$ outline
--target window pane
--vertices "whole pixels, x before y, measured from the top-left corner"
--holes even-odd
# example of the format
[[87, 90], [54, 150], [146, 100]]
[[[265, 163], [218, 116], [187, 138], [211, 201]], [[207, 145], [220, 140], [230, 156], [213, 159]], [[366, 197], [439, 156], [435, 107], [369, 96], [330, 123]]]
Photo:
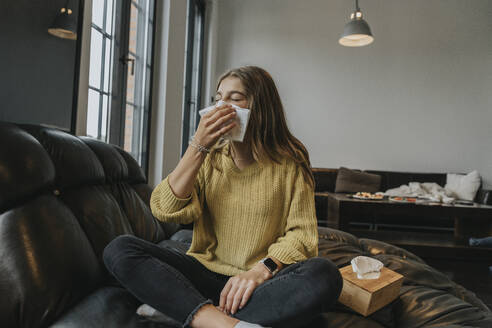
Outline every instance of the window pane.
[[106, 43], [105, 48], [106, 48], [105, 52], [105, 56], [104, 77], [104, 91], [109, 92], [110, 87], [110, 83], [112, 63], [112, 56], [111, 49], [112, 44], [111, 40], [107, 39], [106, 38]]
[[[152, 72], [150, 67], [147, 67], [144, 81], [146, 81], [146, 84], [149, 85], [151, 84], [151, 76]], [[150, 88], [146, 88], [145, 91], [145, 99], [149, 99], [150, 95]], [[146, 103], [144, 103], [144, 105], [146, 108], [148, 104]]]
[[[136, 59], [133, 55], [129, 54], [129, 59], [132, 59], [136, 61], [132, 64], [132, 62], [128, 60], [127, 75], [127, 91], [126, 98], [127, 102], [133, 103], [133, 105], [136, 101], [135, 96], [135, 80], [137, 69], [137, 64]], [[135, 74], [132, 75], [132, 66], [135, 65], [134, 72]]]
[[106, 141], [107, 141], [107, 114], [109, 110], [109, 98], [107, 95], [103, 95], [102, 117], [101, 132], [101, 140]]
[[[192, 72], [191, 90], [192, 104], [199, 105], [200, 100], [198, 98], [198, 89], [200, 86], [199, 76], [200, 62], [200, 56], [201, 34], [201, 16], [198, 14], [195, 20], [194, 39], [192, 59], [192, 69], [191, 67]], [[192, 107], [189, 112], [193, 113], [198, 109]], [[198, 11], [198, 6], [194, 6], [197, 13]]]
[[154, 18], [154, 9], [155, 9], [153, 5], [150, 2], [148, 5], [149, 14], [149, 18], [148, 18], [150, 23], [152, 23]]
[[132, 152], [132, 148], [133, 126], [133, 116], [134, 108], [132, 105], [128, 104], [126, 105], [125, 120], [124, 141], [124, 150], [131, 153]]
[[113, 14], [114, 0], [107, 0], [107, 4], [106, 23], [106, 29], [105, 27], [106, 33], [107, 33], [111, 35], [113, 34], [112, 29], [113, 18]]
[[104, 27], [103, 26], [104, 4], [105, 0], [93, 0], [92, 13], [92, 22], [102, 29]]
[[90, 54], [91, 52], [90, 59], [90, 68], [89, 85], [99, 89], [101, 88], [100, 82], [101, 78], [101, 69], [102, 47], [102, 34], [93, 28], [91, 32], [91, 45]]
[[[147, 40], [146, 44], [147, 50], [147, 54], [152, 54], [152, 46], [153, 46], [151, 37], [153, 29], [153, 24], [149, 24], [147, 29], [148, 37], [145, 39]], [[147, 57], [147, 64], [149, 68], [151, 64], [152, 57], [153, 56], [149, 55]]]
[[201, 67], [201, 56], [200, 49], [202, 42], [201, 35], [202, 37], [202, 17], [199, 13], [199, 6], [195, 4], [195, 11], [196, 15], [194, 24], [194, 30], [193, 34], [194, 40], [192, 57], [191, 72], [191, 81], [189, 81], [191, 89], [190, 90], [191, 94], [190, 95], [191, 99], [190, 106], [190, 133], [189, 138], [191, 138], [194, 134], [199, 121], [197, 121], [197, 112], [201, 106], [200, 95], [200, 90], [201, 82], [199, 78], [199, 75]]
[[134, 4], [132, 2], [131, 9], [130, 29], [129, 38], [129, 51], [133, 53], [137, 53], [136, 47], [138, 19], [139, 19], [138, 14], [138, 10]]
[[88, 101], [87, 126], [87, 135], [91, 137], [97, 138], [98, 134], [99, 109], [100, 97], [100, 93], [89, 88]]

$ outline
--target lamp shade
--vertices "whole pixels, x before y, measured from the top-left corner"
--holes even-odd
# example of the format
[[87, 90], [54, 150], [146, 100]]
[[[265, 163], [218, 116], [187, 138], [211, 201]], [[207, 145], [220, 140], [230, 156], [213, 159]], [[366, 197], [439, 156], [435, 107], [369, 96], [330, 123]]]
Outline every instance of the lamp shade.
[[77, 23], [75, 18], [70, 9], [66, 10], [65, 8], [62, 8], [61, 12], [57, 15], [52, 25], [48, 30], [49, 33], [55, 36], [66, 39], [77, 40]]
[[[369, 26], [367, 22], [361, 18], [354, 18], [344, 26], [344, 30], [339, 41], [340, 44], [344, 46], [355, 47], [364, 46], [369, 44], [373, 42], [374, 38], [372, 34]], [[355, 17], [358, 15], [354, 15]]]

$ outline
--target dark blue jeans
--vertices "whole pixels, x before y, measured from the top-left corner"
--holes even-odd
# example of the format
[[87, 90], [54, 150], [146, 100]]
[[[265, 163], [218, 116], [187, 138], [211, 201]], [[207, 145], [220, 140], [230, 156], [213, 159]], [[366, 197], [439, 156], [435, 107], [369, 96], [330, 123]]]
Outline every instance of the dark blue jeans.
[[469, 239], [469, 244], [470, 246], [487, 247], [492, 247], [492, 237], [476, 238], [472, 238], [474, 237], [470, 238]]
[[[218, 305], [221, 291], [230, 277], [210, 271], [197, 260], [185, 254], [183, 250], [173, 246], [172, 242], [161, 246], [130, 235], [122, 235], [110, 242], [104, 250], [103, 259], [108, 270], [118, 281], [138, 299], [170, 317], [188, 327], [195, 313], [205, 304]], [[331, 308], [337, 300], [342, 288], [342, 280], [338, 269], [330, 260], [317, 257], [287, 266], [272, 278], [256, 288], [245, 307], [237, 311], [233, 316], [237, 319], [266, 326], [279, 327], [297, 327], [307, 323], [317, 315]]]

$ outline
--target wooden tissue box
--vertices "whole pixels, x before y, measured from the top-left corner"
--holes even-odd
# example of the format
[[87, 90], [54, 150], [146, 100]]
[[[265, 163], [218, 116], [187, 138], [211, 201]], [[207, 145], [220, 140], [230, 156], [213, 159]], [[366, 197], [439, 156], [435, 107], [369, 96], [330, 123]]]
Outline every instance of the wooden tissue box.
[[349, 265], [339, 269], [343, 279], [343, 288], [338, 301], [364, 316], [368, 316], [396, 299], [399, 295], [403, 280], [403, 276], [385, 267], [381, 268], [381, 273], [379, 279], [358, 279], [356, 273], [352, 271], [352, 266]]

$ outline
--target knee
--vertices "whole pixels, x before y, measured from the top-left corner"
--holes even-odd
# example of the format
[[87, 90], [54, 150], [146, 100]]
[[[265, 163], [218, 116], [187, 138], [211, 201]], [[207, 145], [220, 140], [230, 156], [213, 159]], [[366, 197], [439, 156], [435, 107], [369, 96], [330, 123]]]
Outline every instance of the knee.
[[324, 299], [332, 299], [337, 300], [341, 292], [343, 285], [343, 280], [340, 273], [338, 267], [330, 260], [325, 258], [317, 257], [308, 260], [309, 271], [313, 280], [314, 280], [317, 285], [317, 287], [321, 294]]
[[121, 258], [121, 256], [128, 252], [128, 251], [131, 246], [135, 241], [136, 236], [125, 234], [127, 235], [121, 235], [114, 238], [111, 242], [107, 244], [103, 251], [102, 258], [104, 263], [108, 270], [112, 271], [114, 266], [117, 260]]

